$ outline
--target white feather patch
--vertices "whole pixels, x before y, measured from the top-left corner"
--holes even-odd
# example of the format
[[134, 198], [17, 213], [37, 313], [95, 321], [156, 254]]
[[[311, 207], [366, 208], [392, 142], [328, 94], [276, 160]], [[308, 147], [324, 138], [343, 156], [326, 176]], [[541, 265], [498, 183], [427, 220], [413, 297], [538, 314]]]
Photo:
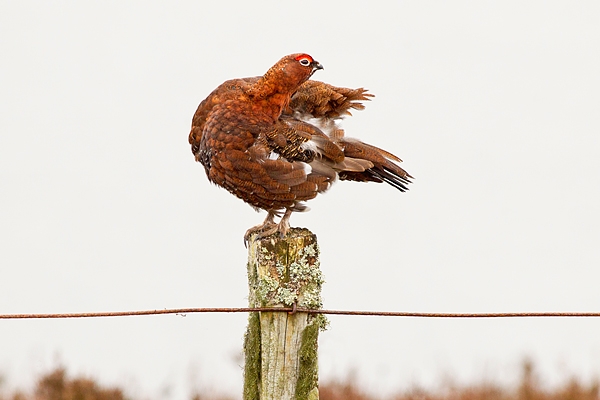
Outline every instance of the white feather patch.
[[321, 152], [317, 144], [314, 140], [311, 139], [301, 144], [300, 147], [303, 151], [309, 150], [319, 154], [321, 154]]
[[313, 117], [309, 114], [295, 113], [295, 117], [300, 120], [306, 123], [310, 124], [319, 128], [324, 133], [329, 136], [339, 127], [336, 121], [321, 118], [317, 118]]
[[302, 162], [301, 162], [303, 169], [306, 175], [309, 175], [312, 171], [312, 167], [308, 163]]

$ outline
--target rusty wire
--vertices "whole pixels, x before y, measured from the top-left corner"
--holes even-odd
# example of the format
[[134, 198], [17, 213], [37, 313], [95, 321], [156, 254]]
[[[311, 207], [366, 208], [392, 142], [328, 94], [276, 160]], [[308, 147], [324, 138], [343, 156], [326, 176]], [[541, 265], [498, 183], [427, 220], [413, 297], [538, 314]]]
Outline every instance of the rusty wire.
[[367, 316], [406, 317], [431, 318], [504, 318], [527, 317], [600, 317], [600, 312], [513, 312], [491, 313], [445, 313], [409, 312], [363, 311], [337, 310], [322, 310], [295, 308], [285, 308], [281, 307], [273, 308], [189, 308], [154, 310], [106, 312], [60, 313], [26, 314], [0, 314], [0, 319], [57, 319], [136, 316], [168, 314], [184, 315], [196, 313], [236, 313], [259, 312], [278, 312], [338, 315]]

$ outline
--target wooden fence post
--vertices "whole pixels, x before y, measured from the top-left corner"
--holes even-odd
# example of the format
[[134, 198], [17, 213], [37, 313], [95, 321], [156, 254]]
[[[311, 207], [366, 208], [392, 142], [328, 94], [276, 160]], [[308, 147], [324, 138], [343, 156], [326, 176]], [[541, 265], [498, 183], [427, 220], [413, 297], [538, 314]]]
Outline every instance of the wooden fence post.
[[[244, 341], [245, 362], [244, 379], [244, 400], [257, 400], [318, 399], [318, 374], [317, 351], [319, 330], [325, 327], [327, 319], [319, 314], [273, 312], [250, 313], [248, 325]], [[249, 245], [248, 274], [250, 307], [289, 307], [296, 303], [298, 308], [313, 309], [322, 309], [321, 290], [323, 280], [319, 265], [319, 251], [315, 235], [308, 230], [293, 228], [284, 239], [276, 235], [261, 239], [250, 238]]]

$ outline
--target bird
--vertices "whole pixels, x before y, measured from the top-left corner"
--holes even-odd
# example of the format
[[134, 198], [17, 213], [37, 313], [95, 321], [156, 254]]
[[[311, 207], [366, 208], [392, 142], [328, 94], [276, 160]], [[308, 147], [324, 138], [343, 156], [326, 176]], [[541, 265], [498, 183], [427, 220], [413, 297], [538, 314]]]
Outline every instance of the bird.
[[245, 244], [253, 234], [262, 239], [278, 232], [284, 238], [290, 229], [289, 219], [293, 212], [307, 211], [306, 202], [329, 189], [335, 181], [384, 182], [404, 193], [414, 178], [399, 165], [403, 160], [387, 151], [347, 136], [340, 126], [340, 120], [351, 115], [351, 111], [365, 109], [364, 102], [375, 96], [363, 88], [349, 89], [310, 79], [316, 71], [322, 70], [323, 66], [307, 53], [295, 53], [283, 57], [261, 76], [227, 80], [210, 93], [199, 105], [193, 117], [188, 140], [196, 161], [203, 165], [209, 181], [225, 189], [253, 207], [256, 211], [265, 210], [267, 214], [264, 222], [247, 230], [244, 236]]

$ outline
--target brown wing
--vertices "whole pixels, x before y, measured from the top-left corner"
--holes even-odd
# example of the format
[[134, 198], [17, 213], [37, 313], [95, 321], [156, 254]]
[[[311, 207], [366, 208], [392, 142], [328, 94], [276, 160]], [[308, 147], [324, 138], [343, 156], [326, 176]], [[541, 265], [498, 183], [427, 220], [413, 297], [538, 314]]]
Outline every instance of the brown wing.
[[350, 109], [355, 109], [360, 110], [365, 108], [361, 101], [368, 101], [375, 96], [367, 92], [364, 88], [352, 89], [336, 87], [322, 82], [309, 80], [303, 83], [292, 97], [286, 113], [290, 114], [297, 112], [310, 115], [316, 118], [337, 119], [347, 115], [351, 115]]
[[327, 176], [334, 180], [337, 173], [342, 171], [357, 172], [363, 172], [367, 169], [372, 168], [373, 164], [369, 160], [353, 157], [345, 153], [335, 135], [343, 136], [343, 130], [337, 128], [334, 135], [327, 135], [318, 127], [310, 123], [293, 118], [281, 118], [276, 125], [278, 127], [277, 134], [283, 136], [287, 141], [284, 149], [273, 145], [272, 150], [289, 160], [297, 160], [307, 162], [314, 169], [314, 173], [319, 173]]
[[360, 102], [369, 100], [374, 96], [362, 88], [356, 89], [340, 88], [316, 81], [306, 81], [293, 96], [286, 112], [306, 118], [306, 116], [314, 118], [328, 130], [328, 136], [337, 147], [341, 149], [347, 164], [352, 160], [359, 162], [363, 166], [370, 162], [371, 166], [362, 170], [342, 167], [337, 169], [340, 180], [348, 180], [362, 182], [385, 182], [402, 191], [408, 190], [407, 185], [412, 177], [398, 165], [402, 160], [391, 153], [377, 147], [352, 139], [344, 138], [344, 131], [337, 126], [333, 120], [341, 118], [346, 115], [350, 115], [350, 109], [362, 110], [365, 106]]
[[411, 183], [410, 178], [414, 178], [398, 165], [402, 160], [390, 153], [374, 146], [352, 139], [342, 138], [338, 143], [343, 149], [346, 156], [370, 161], [374, 166], [362, 172], [344, 171], [339, 173], [340, 180], [346, 180], [362, 182], [385, 182], [403, 192], [408, 190], [407, 184]]

